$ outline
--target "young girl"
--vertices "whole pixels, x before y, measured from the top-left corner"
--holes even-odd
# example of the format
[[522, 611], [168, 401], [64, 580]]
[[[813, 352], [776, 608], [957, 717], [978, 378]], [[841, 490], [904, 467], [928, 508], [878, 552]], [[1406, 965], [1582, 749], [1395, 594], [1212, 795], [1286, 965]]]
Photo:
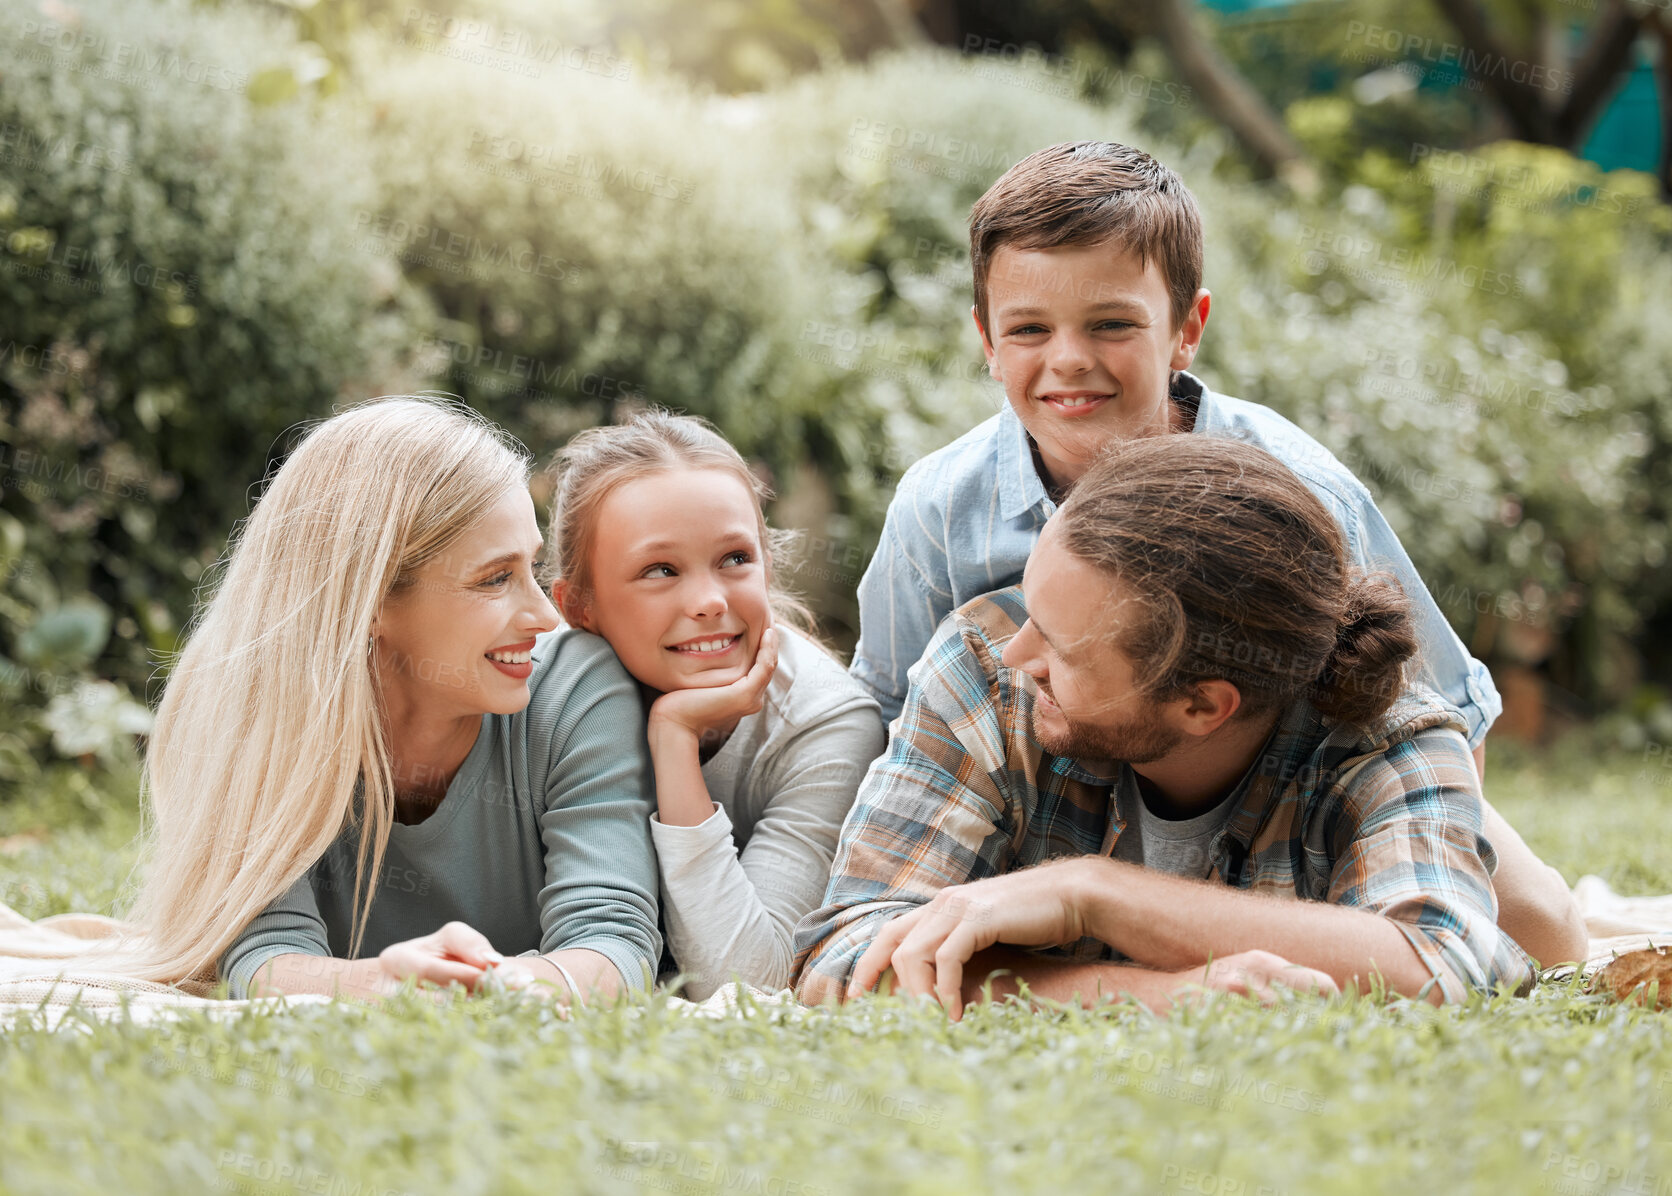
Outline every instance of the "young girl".
[[579, 630], [553, 633], [557, 616], [534, 572], [543, 542], [527, 487], [530, 463], [519, 447], [467, 408], [402, 397], [369, 402], [317, 425], [283, 463], [235, 542], [225, 574], [167, 683], [145, 765], [153, 820], [147, 875], [134, 915], [145, 931], [134, 972], [171, 982], [217, 967], [235, 997], [280, 991], [377, 995], [406, 977], [472, 986], [493, 966], [512, 984], [548, 983], [561, 1001], [646, 987], [660, 954], [646, 751], [638, 736], [619, 733], [643, 717], [636, 688], [604, 642]]
[[655, 772], [657, 813], [649, 820], [660, 866], [663, 907], [670, 949], [693, 997], [700, 1000], [733, 979], [774, 991], [790, 984], [795, 924], [823, 900], [840, 828], [869, 763], [883, 751], [885, 736], [878, 705], [810, 635], [804, 609], [772, 585], [772, 541], [760, 506], [767, 493], [736, 451], [703, 420], [652, 412], [580, 434], [561, 453], [552, 522], [558, 580], [552, 589], [565, 620], [605, 638], [651, 699], [646, 730]]

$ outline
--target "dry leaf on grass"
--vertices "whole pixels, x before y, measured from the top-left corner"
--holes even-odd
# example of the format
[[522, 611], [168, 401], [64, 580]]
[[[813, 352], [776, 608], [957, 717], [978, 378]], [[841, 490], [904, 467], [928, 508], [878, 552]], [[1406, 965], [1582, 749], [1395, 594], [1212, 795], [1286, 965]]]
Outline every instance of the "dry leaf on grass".
[[1607, 991], [1617, 1000], [1635, 999], [1642, 1002], [1648, 994], [1634, 995], [1658, 982], [1656, 1004], [1659, 1009], [1672, 1008], [1672, 948], [1659, 947], [1628, 952], [1619, 956], [1595, 974], [1590, 983], [1591, 992]]

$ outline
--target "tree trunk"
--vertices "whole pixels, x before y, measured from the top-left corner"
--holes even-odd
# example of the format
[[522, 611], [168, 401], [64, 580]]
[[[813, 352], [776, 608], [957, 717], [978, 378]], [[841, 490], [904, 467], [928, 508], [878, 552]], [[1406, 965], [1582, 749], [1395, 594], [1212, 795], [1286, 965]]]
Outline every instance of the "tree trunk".
[[1644, 21], [1621, 0], [1605, 0], [1605, 11], [1571, 72], [1571, 86], [1565, 102], [1558, 102], [1559, 90], [1514, 78], [1514, 66], [1524, 63], [1561, 68], [1559, 64], [1546, 64], [1543, 52], [1521, 53], [1501, 40], [1492, 29], [1484, 9], [1474, 0], [1434, 0], [1435, 5], [1457, 30], [1469, 54], [1469, 70], [1497, 100], [1517, 139], [1576, 151], [1622, 72], [1629, 69], [1631, 49]]
[[1608, 10], [1572, 72], [1572, 90], [1555, 119], [1555, 144], [1571, 150], [1578, 150], [1610, 95], [1620, 75], [1631, 68], [1631, 52], [1644, 20], [1629, 10], [1621, 0], [1610, 0]]
[[1647, 23], [1658, 41], [1659, 57], [1657, 71], [1659, 82], [1658, 92], [1661, 120], [1660, 166], [1659, 175], [1663, 198], [1672, 203], [1672, 18], [1661, 15]]
[[1242, 76], [1195, 27], [1190, 0], [1152, 0], [1147, 6], [1153, 32], [1159, 38], [1183, 81], [1194, 90], [1203, 106], [1238, 139], [1264, 170], [1304, 189], [1315, 185], [1316, 171], [1306, 154], [1290, 135], [1282, 120]]
[[955, 0], [879, 0], [879, 5], [897, 8], [904, 14], [908, 9], [912, 10], [906, 19], [914, 19], [923, 34], [936, 43], [955, 48], [960, 48], [963, 21]]
[[922, 45], [927, 40], [937, 40], [933, 25], [937, 11], [950, 7], [945, 2], [912, 6], [907, 0], [871, 0], [880, 28], [886, 31], [888, 40], [893, 47], [902, 49]]
[[1464, 44], [1476, 59], [1486, 63], [1485, 71], [1471, 71], [1494, 96], [1514, 129], [1517, 139], [1540, 144], [1553, 144], [1554, 112], [1545, 104], [1545, 91], [1513, 78], [1507, 65], [1526, 57], [1515, 53], [1500, 40], [1491, 27], [1484, 11], [1474, 0], [1434, 0], [1436, 6], [1458, 31]]

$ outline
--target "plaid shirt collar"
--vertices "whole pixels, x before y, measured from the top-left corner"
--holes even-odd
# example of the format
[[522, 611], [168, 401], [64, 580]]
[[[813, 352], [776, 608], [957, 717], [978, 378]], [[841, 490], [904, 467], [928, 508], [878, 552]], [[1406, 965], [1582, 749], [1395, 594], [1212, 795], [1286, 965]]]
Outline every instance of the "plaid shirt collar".
[[[1466, 733], [1466, 722], [1461, 713], [1431, 691], [1406, 691], [1369, 727], [1330, 723], [1306, 700], [1296, 700], [1283, 714], [1230, 795], [1231, 813], [1212, 853], [1220, 869], [1235, 869], [1238, 857], [1245, 858], [1284, 801], [1306, 800], [1317, 790], [1332, 788], [1359, 764], [1381, 756], [1394, 745], [1430, 728], [1447, 727]], [[1042, 764], [1061, 776], [1111, 791], [1109, 815], [1115, 836], [1125, 830], [1116, 813], [1113, 792], [1137, 783], [1129, 763], [1105, 759], [1060, 757], [1045, 751], [1034, 738], [1029, 717], [1026, 735], [1039, 752]], [[968, 613], [979, 603], [986, 616], [980, 620], [993, 644], [995, 660], [1026, 614], [1019, 585], [977, 600], [964, 610]], [[1010, 669], [1029, 696], [1036, 692], [1032, 677]], [[994, 637], [996, 616], [1008, 625], [1008, 633]]]

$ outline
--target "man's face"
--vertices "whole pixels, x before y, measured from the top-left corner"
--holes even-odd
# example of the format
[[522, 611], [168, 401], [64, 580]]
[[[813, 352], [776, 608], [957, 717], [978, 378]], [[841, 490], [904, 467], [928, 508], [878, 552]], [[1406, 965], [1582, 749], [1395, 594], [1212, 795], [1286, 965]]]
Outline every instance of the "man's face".
[[1022, 586], [1029, 619], [1004, 648], [1003, 663], [1034, 678], [1038, 692], [1033, 715], [1034, 736], [1051, 755], [1080, 759], [1107, 759], [1142, 765], [1164, 757], [1181, 743], [1185, 735], [1168, 720], [1166, 706], [1138, 692], [1131, 662], [1112, 642], [1124, 619], [1133, 617], [1136, 609], [1114, 578], [1070, 553], [1060, 542], [1054, 520], [1048, 522], [1027, 564]]
[[1182, 328], [1173, 328], [1167, 287], [1154, 257], [1144, 263], [1130, 250], [1104, 244], [1032, 250], [1003, 246], [992, 256], [987, 279], [989, 327], [981, 328], [984, 351], [993, 376], [1003, 384], [1007, 399], [1036, 444], [1053, 486], [1070, 486], [1111, 438], [1162, 434], [1173, 429], [1168, 398], [1171, 371], [1189, 368], [1199, 343], [1209, 306], [1208, 292], [1199, 290]]

